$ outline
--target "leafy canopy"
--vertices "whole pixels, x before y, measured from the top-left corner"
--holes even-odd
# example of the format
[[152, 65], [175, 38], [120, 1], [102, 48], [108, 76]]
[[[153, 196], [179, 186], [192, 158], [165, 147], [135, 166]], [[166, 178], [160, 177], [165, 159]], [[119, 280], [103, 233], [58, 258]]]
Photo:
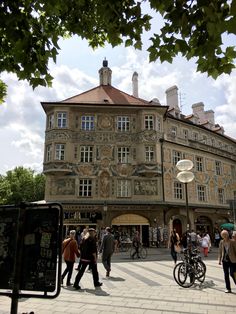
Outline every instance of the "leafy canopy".
[[16, 167], [15, 169], [7, 172], [6, 175], [0, 175], [0, 204], [19, 204], [22, 202], [29, 202], [36, 201], [44, 199], [45, 181], [45, 176], [42, 174], [35, 174], [33, 170], [21, 167]]
[[[164, 26], [160, 29], [155, 30], [151, 36], [149, 49], [150, 61], [158, 60], [172, 62], [173, 58], [180, 53], [189, 60], [195, 56], [198, 71], [207, 73], [215, 78], [222, 73], [230, 73], [234, 67], [234, 60], [236, 56], [235, 48], [230, 46], [223, 46], [222, 35], [236, 34], [236, 0], [124, 0], [8, 0], [1, 0], [0, 5], [0, 73], [4, 71], [16, 73], [18, 79], [27, 79], [32, 87], [51, 85], [52, 79], [48, 69], [48, 64], [51, 59], [55, 62], [59, 49], [58, 42], [61, 37], [77, 35], [88, 40], [90, 46], [95, 48], [109, 42], [113, 47], [123, 43], [127, 46], [133, 46], [138, 49], [142, 49], [142, 34], [151, 29], [152, 17], [160, 13], [164, 20]], [[4, 84], [0, 82], [0, 100], [4, 98], [6, 91]], [[145, 14], [141, 2], [147, 2], [150, 6], [149, 13]]]

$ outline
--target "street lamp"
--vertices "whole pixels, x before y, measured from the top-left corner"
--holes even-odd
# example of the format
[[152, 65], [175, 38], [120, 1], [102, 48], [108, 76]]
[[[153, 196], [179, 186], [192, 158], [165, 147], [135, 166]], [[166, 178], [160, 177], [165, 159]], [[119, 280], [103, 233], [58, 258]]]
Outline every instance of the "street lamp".
[[104, 216], [104, 224], [106, 227], [106, 219], [108, 207], [106, 201], [105, 201], [103, 206]]
[[182, 183], [184, 183], [185, 187], [186, 208], [187, 222], [187, 231], [191, 229], [191, 225], [189, 217], [188, 197], [188, 195], [187, 184], [193, 181], [194, 177], [194, 176], [193, 172], [189, 171], [193, 168], [193, 162], [190, 160], [184, 159], [177, 162], [176, 167], [180, 172], [177, 174], [176, 178]]

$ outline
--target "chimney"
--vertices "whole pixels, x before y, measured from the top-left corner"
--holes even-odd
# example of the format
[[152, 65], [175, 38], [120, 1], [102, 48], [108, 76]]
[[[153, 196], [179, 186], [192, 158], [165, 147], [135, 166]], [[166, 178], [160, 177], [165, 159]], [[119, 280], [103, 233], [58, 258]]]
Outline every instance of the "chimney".
[[110, 68], [108, 66], [108, 62], [105, 57], [105, 59], [103, 61], [103, 66], [99, 71], [100, 85], [111, 85], [111, 76], [112, 72]]
[[206, 120], [208, 120], [211, 125], [212, 123], [213, 127], [215, 124], [214, 111], [212, 110], [207, 110], [209, 111], [205, 111], [205, 116]]
[[171, 87], [166, 90], [166, 98], [167, 106], [171, 107], [169, 108], [174, 108], [178, 110], [179, 112], [178, 97], [178, 87], [175, 85]]
[[132, 84], [133, 92], [133, 96], [138, 98], [138, 73], [136, 72], [134, 72], [132, 78]]
[[202, 102], [198, 102], [200, 103], [196, 103], [192, 105], [193, 114], [199, 118], [199, 122], [200, 124], [206, 122], [206, 119], [204, 109], [204, 103]]

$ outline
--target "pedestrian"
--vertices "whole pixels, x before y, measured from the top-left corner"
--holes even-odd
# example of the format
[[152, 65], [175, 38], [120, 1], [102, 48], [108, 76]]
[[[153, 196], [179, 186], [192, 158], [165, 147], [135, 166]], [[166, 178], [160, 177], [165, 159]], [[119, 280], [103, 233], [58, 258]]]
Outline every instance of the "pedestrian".
[[177, 232], [176, 233], [176, 229], [173, 229], [171, 232], [171, 233], [168, 246], [170, 249], [171, 255], [173, 259], [175, 264], [176, 264], [177, 260], [177, 247], [179, 247], [180, 242], [180, 238]]
[[104, 236], [102, 240], [101, 246], [99, 252], [100, 253], [102, 254], [102, 261], [103, 265], [106, 270], [106, 277], [108, 277], [110, 276], [111, 268], [111, 258], [114, 251], [115, 245], [115, 241], [114, 237], [111, 233], [111, 229], [110, 227], [106, 227], [105, 231], [106, 231]]
[[99, 287], [103, 285], [99, 281], [99, 276], [97, 268], [97, 251], [96, 234], [96, 230], [92, 228], [89, 228], [87, 233], [84, 237], [81, 243], [80, 248], [80, 261], [78, 273], [76, 276], [75, 281], [73, 287], [77, 290], [82, 288], [79, 285], [81, 279], [84, 273], [87, 266], [90, 265], [91, 267], [94, 287]]
[[232, 238], [235, 242], [236, 240], [236, 231], [233, 231], [232, 236]]
[[66, 264], [66, 268], [63, 273], [61, 277], [61, 284], [63, 284], [63, 281], [66, 275], [67, 275], [67, 280], [66, 285], [69, 286], [73, 284], [70, 282], [72, 275], [74, 265], [76, 256], [79, 257], [80, 255], [77, 242], [75, 238], [76, 236], [76, 232], [75, 230], [71, 230], [69, 236], [69, 238], [65, 239], [62, 244], [62, 250], [64, 258]]
[[229, 274], [231, 276], [236, 286], [236, 280], [235, 276], [236, 268], [236, 241], [233, 240], [229, 238], [229, 234], [227, 230], [223, 230], [221, 233], [222, 240], [220, 241], [219, 248], [219, 264], [223, 266], [224, 276], [226, 288], [225, 293], [231, 293], [231, 287]]
[[204, 257], [208, 257], [209, 247], [210, 246], [209, 241], [209, 237], [207, 233], [204, 233], [204, 235], [201, 242], [201, 247], [202, 245]]
[[192, 229], [191, 234], [190, 232], [191, 245], [194, 250], [197, 246], [197, 236], [196, 232]]
[[140, 236], [138, 231], [135, 231], [135, 233], [132, 241], [132, 245], [135, 249], [135, 251], [131, 256], [133, 260], [135, 256], [136, 254], [138, 258], [140, 258], [139, 251], [139, 247], [140, 249], [141, 243]]

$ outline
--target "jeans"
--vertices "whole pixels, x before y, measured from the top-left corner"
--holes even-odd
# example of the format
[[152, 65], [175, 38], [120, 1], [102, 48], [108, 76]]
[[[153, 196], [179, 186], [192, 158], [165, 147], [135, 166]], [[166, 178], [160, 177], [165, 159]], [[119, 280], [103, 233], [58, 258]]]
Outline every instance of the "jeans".
[[236, 263], [232, 263], [229, 261], [224, 261], [222, 262], [223, 268], [225, 281], [226, 287], [227, 290], [231, 290], [230, 279], [229, 274], [232, 277], [235, 284], [236, 286], [236, 279], [234, 275], [234, 274], [236, 271]]
[[70, 261], [65, 261], [66, 265], [66, 269], [64, 271], [62, 275], [62, 280], [64, 279], [67, 274], [67, 285], [71, 284], [70, 283], [70, 281], [72, 274], [73, 270], [74, 262]]

